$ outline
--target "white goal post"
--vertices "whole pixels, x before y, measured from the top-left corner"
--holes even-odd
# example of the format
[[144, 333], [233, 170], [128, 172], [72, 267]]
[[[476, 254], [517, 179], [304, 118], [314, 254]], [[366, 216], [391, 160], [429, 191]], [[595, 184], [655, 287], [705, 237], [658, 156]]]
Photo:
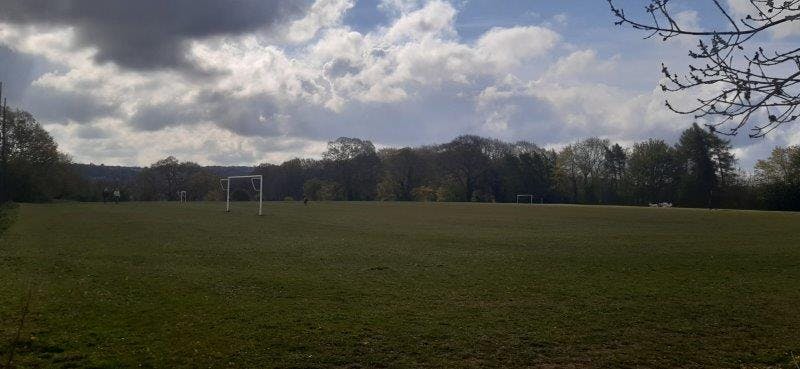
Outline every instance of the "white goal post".
[[[232, 180], [241, 179], [250, 179], [253, 189], [258, 192], [259, 198], [259, 208], [258, 215], [261, 216], [262, 214], [263, 198], [263, 175], [249, 175], [245, 176], [232, 176], [219, 180], [222, 187], [226, 192], [226, 212], [230, 212], [230, 184]], [[258, 182], [258, 186], [256, 186], [256, 182]]]
[[179, 191], [178, 192], [179, 198], [179, 202], [182, 203], [186, 203], [188, 200], [188, 196], [187, 191], [183, 190]]
[[516, 200], [517, 204], [520, 204], [521, 203], [520, 199], [523, 198], [528, 198], [528, 201], [524, 201], [531, 204], [533, 204], [534, 199], [534, 195], [528, 194], [520, 194], [516, 196]]

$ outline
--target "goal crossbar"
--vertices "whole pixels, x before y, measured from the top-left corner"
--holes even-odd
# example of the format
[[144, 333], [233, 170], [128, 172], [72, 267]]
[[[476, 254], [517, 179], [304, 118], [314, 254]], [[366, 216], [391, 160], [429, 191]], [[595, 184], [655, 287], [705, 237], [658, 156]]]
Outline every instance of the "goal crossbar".
[[263, 175], [247, 175], [245, 176], [230, 176], [226, 178], [221, 179], [220, 182], [221, 187], [226, 191], [226, 212], [230, 212], [230, 184], [232, 180], [243, 179], [250, 179], [250, 182], [253, 188], [259, 195], [259, 207], [258, 216], [262, 215], [263, 201]]
[[529, 198], [529, 203], [532, 204], [533, 204], [534, 199], [534, 195], [530, 194], [520, 194], [516, 196], [516, 201], [518, 205], [520, 202], [520, 198], [525, 198], [525, 197]]

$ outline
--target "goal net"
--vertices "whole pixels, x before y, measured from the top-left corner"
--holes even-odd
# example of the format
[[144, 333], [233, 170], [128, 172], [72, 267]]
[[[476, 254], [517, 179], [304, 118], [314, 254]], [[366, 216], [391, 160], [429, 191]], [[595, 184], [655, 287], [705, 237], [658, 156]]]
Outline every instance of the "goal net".
[[246, 176], [233, 176], [219, 180], [222, 188], [226, 193], [226, 212], [230, 212], [231, 192], [231, 184], [233, 181], [244, 180], [249, 180], [253, 190], [257, 192], [258, 196], [258, 216], [262, 215], [263, 201], [263, 175], [248, 175]]

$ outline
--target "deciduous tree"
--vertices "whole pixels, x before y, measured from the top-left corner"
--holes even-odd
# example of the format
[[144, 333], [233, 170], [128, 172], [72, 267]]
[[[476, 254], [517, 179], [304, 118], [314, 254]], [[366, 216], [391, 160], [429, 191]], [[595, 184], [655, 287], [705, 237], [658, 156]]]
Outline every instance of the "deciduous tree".
[[[750, 137], [761, 137], [783, 124], [796, 121], [800, 115], [800, 61], [800, 49], [790, 43], [782, 47], [769, 48], [763, 44], [763, 35], [783, 29], [796, 29], [800, 23], [800, 0], [740, 0], [735, 12], [720, 0], [711, 0], [724, 23], [709, 29], [693, 28], [679, 21], [679, 10], [668, 0], [650, 0], [644, 10], [645, 14], [641, 17], [616, 6], [614, 0], [608, 0], [617, 25], [625, 25], [647, 32], [647, 38], [656, 37], [665, 41], [679, 37], [699, 38], [697, 47], [688, 54], [696, 61], [683, 76], [672, 72], [663, 64], [662, 71], [668, 82], [661, 85], [663, 91], [678, 92], [695, 92], [702, 95], [695, 106], [679, 107], [667, 102], [667, 106], [675, 112], [709, 120], [708, 127], [723, 134], [734, 135], [751, 122]], [[713, 91], [706, 95], [702, 91]]]
[[662, 140], [649, 139], [650, 140], [634, 144], [628, 163], [628, 177], [631, 187], [631, 193], [634, 203], [640, 204], [667, 202], [673, 202], [676, 162], [675, 150]]

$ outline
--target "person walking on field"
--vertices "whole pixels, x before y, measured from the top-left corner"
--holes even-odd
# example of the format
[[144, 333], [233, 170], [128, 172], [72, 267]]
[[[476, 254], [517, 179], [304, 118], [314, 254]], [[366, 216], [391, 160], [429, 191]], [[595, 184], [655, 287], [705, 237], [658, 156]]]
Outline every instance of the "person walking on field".
[[121, 196], [119, 189], [115, 189], [113, 193], [114, 199], [115, 204], [118, 204]]
[[109, 199], [110, 192], [108, 188], [109, 187], [105, 187], [102, 192], [102, 199], [103, 203], [106, 203]]

